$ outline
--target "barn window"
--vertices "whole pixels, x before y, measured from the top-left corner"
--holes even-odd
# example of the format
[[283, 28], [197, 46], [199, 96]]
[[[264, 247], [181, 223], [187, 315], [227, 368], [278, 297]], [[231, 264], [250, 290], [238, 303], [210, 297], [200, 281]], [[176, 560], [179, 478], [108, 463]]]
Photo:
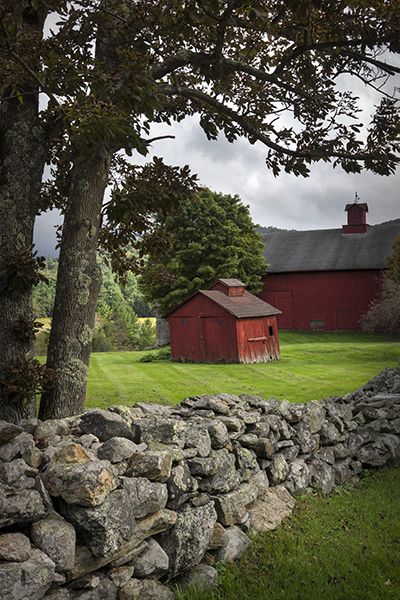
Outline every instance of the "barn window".
[[310, 328], [318, 329], [323, 328], [325, 327], [325, 323], [324, 320], [311, 320], [310, 323]]
[[273, 327], [271, 326], [269, 326], [269, 336], [273, 336]]
[[188, 323], [188, 321], [186, 320], [181, 320], [181, 325], [184, 325]]

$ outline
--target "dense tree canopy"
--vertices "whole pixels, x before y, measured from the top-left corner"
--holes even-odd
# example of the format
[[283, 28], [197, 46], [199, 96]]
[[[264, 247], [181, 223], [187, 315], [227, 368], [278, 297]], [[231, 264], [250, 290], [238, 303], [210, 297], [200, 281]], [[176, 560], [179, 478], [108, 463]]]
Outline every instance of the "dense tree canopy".
[[248, 291], [255, 293], [261, 290], [261, 276], [267, 271], [263, 256], [264, 247], [260, 235], [256, 233], [247, 207], [242, 204], [239, 197], [214, 193], [207, 189], [203, 189], [198, 193], [195, 201], [188, 200], [182, 203], [180, 211], [169, 214], [166, 218], [158, 222], [158, 226], [169, 238], [169, 249], [161, 254], [155, 250], [149, 256], [143, 273], [139, 281], [145, 298], [156, 306], [161, 313], [165, 313], [200, 289], [206, 289], [219, 278], [237, 278], [247, 285]]
[[[381, 174], [393, 173], [399, 160], [399, 121], [397, 104], [385, 82], [400, 72], [391, 56], [399, 51], [399, 12], [392, 0], [161, 0], [157, 2], [146, 0], [0, 0], [0, 328], [3, 338], [0, 359], [0, 416], [12, 420], [35, 414], [34, 380], [29, 393], [14, 393], [18, 382], [34, 373], [31, 335], [20, 336], [22, 320], [26, 327], [32, 320], [32, 286], [38, 280], [38, 264], [32, 253], [33, 225], [37, 213], [57, 205], [64, 213], [57, 287], [47, 367], [55, 372], [54, 385], [42, 397], [40, 415], [45, 418], [78, 412], [83, 406], [92, 332], [101, 276], [95, 260], [98, 243], [108, 250], [114, 269], [141, 266], [124, 254], [126, 243], [141, 247], [143, 253], [163, 240], [151, 234], [154, 214], [163, 215], [194, 191], [195, 181], [188, 170], [166, 166], [160, 158], [142, 168], [129, 164], [121, 154], [146, 153], [151, 140], [151, 123], [170, 123], [196, 113], [208, 138], [213, 139], [222, 131], [230, 142], [239, 136], [266, 146], [266, 164], [276, 175], [283, 169], [290, 173], [306, 175], [312, 161], [330, 161], [353, 173], [365, 168]], [[382, 94], [370, 119], [359, 111], [351, 81], [361, 81]], [[52, 164], [53, 176], [41, 193], [40, 189], [45, 163]], [[112, 186], [110, 201], [103, 203], [105, 188]], [[44, 36], [47, 17], [53, 18]], [[22, 279], [13, 267], [21, 265]], [[39, 105], [39, 96], [48, 101]]]

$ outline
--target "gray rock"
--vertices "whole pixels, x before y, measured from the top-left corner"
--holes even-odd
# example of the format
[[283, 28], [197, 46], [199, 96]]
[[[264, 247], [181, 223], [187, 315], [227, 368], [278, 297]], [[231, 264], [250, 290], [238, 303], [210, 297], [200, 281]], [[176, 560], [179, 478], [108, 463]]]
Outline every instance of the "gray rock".
[[146, 449], [146, 446], [136, 444], [130, 440], [124, 437], [113, 437], [102, 444], [98, 451], [98, 457], [103, 460], [109, 460], [112, 464], [117, 463], [129, 458], [135, 453], [139, 453]]
[[167, 573], [169, 566], [169, 557], [157, 541], [152, 538], [147, 540], [145, 549], [131, 563], [134, 569], [135, 577], [141, 578], [150, 577], [158, 579]]
[[314, 454], [315, 457], [329, 464], [329, 465], [333, 465], [335, 462], [335, 457], [334, 452], [332, 447], [326, 446], [328, 447], [319, 448]]
[[239, 443], [244, 447], [254, 451], [257, 457], [264, 458], [268, 458], [272, 456], [274, 452], [274, 447], [270, 439], [259, 437], [255, 434], [252, 433], [248, 434], [246, 433], [238, 438]]
[[217, 521], [214, 525], [213, 533], [208, 545], [207, 550], [214, 550], [225, 547], [228, 543], [228, 539], [225, 528]]
[[243, 483], [235, 490], [213, 497], [219, 521], [222, 525], [227, 526], [242, 522], [246, 517], [247, 511], [246, 507], [262, 493], [269, 485], [267, 476], [264, 471], [260, 471], [251, 478], [249, 482]]
[[343, 460], [337, 462], [333, 467], [335, 475], [335, 484], [339, 486], [343, 485], [344, 482], [349, 481], [352, 477], [352, 473], [350, 469], [350, 460]]
[[306, 413], [310, 427], [311, 434], [315, 434], [320, 430], [323, 423], [326, 417], [326, 413], [320, 402], [313, 400], [308, 403], [305, 406]]
[[305, 490], [309, 485], [311, 481], [311, 475], [308, 467], [304, 460], [298, 458], [290, 464], [290, 469], [288, 477], [285, 483], [285, 486], [291, 494], [301, 491]]
[[25, 462], [29, 465], [37, 468], [41, 466], [42, 462], [42, 454], [40, 450], [35, 446], [33, 446], [28, 448], [22, 452], [22, 457]]
[[81, 590], [71, 592], [71, 600], [117, 600], [118, 589], [109, 578], [103, 578], [95, 589]]
[[81, 417], [80, 427], [83, 433], [93, 434], [98, 437], [100, 441], [104, 442], [114, 437], [123, 437], [135, 442], [139, 442], [139, 429], [132, 430], [128, 425], [125, 419], [117, 413], [100, 409], [89, 409]]
[[193, 424], [186, 424], [184, 431], [180, 434], [185, 443], [185, 448], [196, 448], [198, 456], [202, 457], [206, 457], [210, 455], [211, 447], [211, 439], [207, 429], [202, 428]]
[[64, 463], [51, 465], [41, 473], [42, 480], [51, 495], [56, 497], [61, 496], [66, 502], [83, 506], [95, 506], [100, 504], [105, 500], [109, 493], [117, 487], [118, 481], [108, 461], [97, 461], [95, 462], [83, 462], [67, 464]]
[[322, 426], [319, 432], [321, 444], [324, 445], [329, 445], [337, 443], [340, 439], [340, 433], [333, 423], [325, 421]]
[[199, 563], [207, 548], [213, 532], [214, 524], [217, 519], [214, 503], [211, 502], [204, 506], [198, 507], [192, 507], [186, 504], [179, 510], [177, 523], [166, 533], [163, 533], [158, 536], [158, 541], [169, 557], [169, 577], [173, 578], [179, 573], [193, 567]]
[[0, 561], [24, 562], [24, 561], [28, 560], [31, 554], [31, 545], [28, 537], [20, 533], [7, 533], [0, 535]]
[[27, 524], [42, 519], [46, 514], [46, 509], [43, 503], [40, 495], [37, 490], [29, 489], [22, 490], [9, 488], [4, 486], [0, 486], [0, 527], [6, 527], [15, 524]]
[[277, 485], [284, 481], [287, 477], [289, 473], [289, 466], [281, 452], [272, 456], [269, 467], [267, 470], [268, 476], [272, 485]]
[[166, 451], [163, 452], [147, 451], [140, 454], [134, 454], [128, 461], [128, 468], [125, 475], [132, 476], [146, 477], [152, 481], [165, 482], [170, 477], [172, 465], [172, 454]]
[[195, 495], [195, 492], [198, 488], [198, 483], [192, 476], [188, 466], [185, 461], [182, 460], [174, 466], [172, 468], [170, 477], [167, 481], [168, 495], [168, 500], [167, 504], [168, 508], [175, 509], [179, 508], [182, 504]]
[[57, 515], [57, 518], [50, 516], [43, 520], [34, 523], [31, 528], [31, 538], [33, 543], [47, 554], [54, 562], [57, 570], [62, 571], [72, 569], [74, 565], [75, 555], [76, 534], [73, 526], [69, 523]]
[[253, 532], [260, 533], [275, 529], [281, 523], [283, 519], [290, 515], [295, 505], [295, 500], [284, 486], [276, 486], [270, 488], [264, 492], [254, 501], [248, 507], [252, 514], [252, 519], [250, 527]]
[[108, 572], [108, 576], [115, 586], [119, 589], [126, 586], [129, 581], [133, 576], [134, 570], [134, 566], [120, 566], [120, 567], [112, 569]]
[[211, 445], [213, 449], [217, 450], [225, 447], [230, 444], [230, 439], [228, 434], [228, 430], [225, 424], [217, 419], [212, 420], [206, 419], [201, 424], [207, 428], [207, 429], [211, 439]]
[[0, 483], [11, 486], [23, 478], [28, 467], [27, 463], [21, 458], [6, 463], [0, 464]]
[[0, 444], [3, 444], [13, 439], [17, 436], [23, 432], [22, 427], [9, 423], [5, 421], [0, 421]]
[[250, 477], [260, 470], [255, 452], [247, 448], [243, 448], [239, 443], [233, 441], [233, 450], [236, 461], [236, 467], [239, 478], [241, 482], [248, 481]]
[[68, 436], [71, 432], [70, 428], [68, 424], [65, 420], [59, 420], [55, 419], [53, 420], [47, 420], [39, 424], [35, 431], [35, 437], [39, 440], [43, 440], [47, 438], [51, 438], [53, 436]]
[[390, 451], [388, 449], [382, 441], [377, 441], [370, 444], [365, 445], [360, 448], [356, 455], [357, 459], [364, 465], [371, 467], [380, 467], [385, 465], [391, 457]]
[[226, 530], [228, 541], [226, 546], [216, 551], [215, 558], [217, 562], [233, 561], [240, 557], [251, 544], [250, 538], [240, 529], [235, 525]]
[[133, 559], [138, 553], [141, 545], [146, 539], [163, 531], [167, 530], [175, 524], [177, 520], [177, 513], [166, 509], [161, 510], [137, 522], [130, 539], [126, 542], [122, 543], [118, 552], [111, 557], [97, 557], [85, 546], [77, 545], [75, 563], [74, 568], [66, 573], [68, 581], [75, 579], [84, 575], [95, 571], [109, 564], [114, 567], [123, 565]]
[[9, 462], [29, 448], [35, 445], [34, 443], [33, 436], [25, 432], [23, 432], [11, 440], [7, 442], [0, 445], [0, 459], [4, 462]]
[[335, 482], [335, 472], [334, 467], [330, 466], [325, 461], [321, 459], [316, 456], [314, 456], [311, 460], [308, 466], [309, 466], [311, 477], [311, 482], [320, 488], [323, 494], [328, 494], [330, 493]]
[[[302, 454], [313, 453], [318, 447], [320, 438], [318, 434], [313, 434], [311, 428], [311, 421], [309, 415], [306, 415], [302, 421], [297, 424], [293, 425], [295, 432], [293, 439], [296, 445], [298, 445]], [[326, 422], [323, 423], [320, 429], [320, 434], [323, 430], [324, 426]]]
[[128, 493], [124, 490], [116, 490], [110, 494], [101, 505], [94, 507], [87, 507], [69, 504], [65, 502], [60, 502], [60, 511], [68, 521], [74, 525], [78, 535], [85, 543], [95, 556], [110, 557], [118, 552], [123, 542], [131, 538], [135, 524], [135, 522], [130, 505]]
[[0, 600], [41, 600], [52, 583], [55, 569], [55, 565], [47, 555], [38, 549], [32, 549], [31, 555], [26, 561], [20, 562], [9, 562], [0, 564]]
[[118, 600], [174, 600], [174, 595], [171, 589], [170, 589], [156, 580], [149, 580], [131, 579], [126, 586], [119, 591]]
[[305, 405], [301, 403], [294, 403], [290, 405], [289, 410], [292, 419], [288, 419], [288, 422], [294, 424], [292, 423], [297, 423], [301, 421], [304, 417], [305, 413]]
[[182, 591], [192, 586], [195, 587], [198, 592], [212, 588], [218, 585], [218, 572], [216, 568], [209, 565], [200, 564], [189, 571], [176, 578], [174, 582]]
[[71, 594], [69, 590], [67, 588], [63, 587], [58, 589], [52, 590], [46, 593], [44, 597], [44, 600], [71, 600]]
[[213, 411], [218, 414], [225, 415], [229, 415], [230, 409], [226, 402], [222, 400], [212, 396], [205, 395], [201, 395], [197, 401], [195, 405], [195, 409], [208, 409]]
[[235, 466], [235, 457], [231, 454], [226, 454], [221, 469], [214, 475], [201, 479], [199, 483], [199, 489], [214, 494], [224, 492], [222, 493], [228, 492], [237, 487], [240, 481]]
[[182, 437], [185, 425], [181, 420], [169, 418], [162, 416], [149, 415], [137, 422], [137, 427], [140, 433], [140, 441], [148, 444], [157, 443], [169, 443], [177, 439]]
[[192, 475], [197, 476], [205, 477], [213, 475], [218, 472], [221, 468], [224, 462], [225, 454], [217, 451], [212, 450], [209, 457], [201, 457], [197, 456], [187, 460], [187, 463]]
[[168, 492], [166, 484], [151, 481], [142, 477], [132, 477], [134, 478], [121, 477], [122, 488], [128, 493], [129, 500], [132, 513], [135, 518], [142, 518], [159, 510], [165, 507], [168, 499]]

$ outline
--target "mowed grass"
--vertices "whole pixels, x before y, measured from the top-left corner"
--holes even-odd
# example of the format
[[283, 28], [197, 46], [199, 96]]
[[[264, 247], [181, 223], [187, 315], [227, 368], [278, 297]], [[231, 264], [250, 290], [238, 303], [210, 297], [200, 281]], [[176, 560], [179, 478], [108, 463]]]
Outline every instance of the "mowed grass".
[[95, 407], [105, 408], [114, 404], [131, 405], [136, 402], [154, 402], [162, 404], [176, 404], [189, 395], [212, 394], [223, 392], [238, 395], [242, 393], [257, 394], [265, 398], [275, 397], [281, 399], [286, 398], [292, 402], [301, 402], [333, 395], [343, 395], [361, 386], [385, 367], [397, 367], [400, 351], [400, 336], [381, 334], [370, 334], [358, 332], [306, 333], [280, 332], [281, 360], [270, 363], [249, 365], [237, 364], [223, 365], [167, 363], [138, 363], [143, 352], [92, 353], [90, 364], [87, 391], [86, 408]]
[[375, 600], [389, 599], [400, 600], [400, 463], [394, 468], [371, 472], [356, 486], [346, 485], [327, 497], [317, 496], [299, 500], [291, 517], [286, 519], [275, 531], [256, 536], [252, 545], [238, 562], [220, 567], [220, 586], [212, 591], [196, 594], [194, 588], [185, 593], [176, 593], [177, 600], [279, 600]]

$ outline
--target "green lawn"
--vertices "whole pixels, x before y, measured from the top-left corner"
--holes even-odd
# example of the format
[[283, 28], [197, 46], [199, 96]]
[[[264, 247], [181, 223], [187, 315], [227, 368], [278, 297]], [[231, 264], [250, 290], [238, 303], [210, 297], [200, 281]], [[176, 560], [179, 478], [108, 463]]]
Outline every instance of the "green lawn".
[[299, 500], [291, 517], [284, 520], [275, 531], [257, 536], [244, 556], [238, 562], [220, 567], [220, 586], [212, 591], [196, 595], [192, 589], [186, 594], [176, 593], [177, 600], [273, 600], [381, 600], [385, 599], [400, 600], [400, 464], [395, 468], [371, 472], [356, 486], [346, 485], [327, 497], [316, 495], [310, 498]]
[[113, 404], [131, 405], [136, 402], [155, 402], [163, 404], [174, 404], [191, 395], [224, 392], [238, 395], [242, 393], [258, 394], [265, 398], [276, 397], [280, 399], [286, 398], [292, 402], [301, 402], [337, 394], [342, 395], [359, 387], [387, 366], [396, 368], [400, 354], [400, 337], [391, 335], [358, 333], [304, 333], [280, 332], [281, 361], [266, 364], [244, 365], [240, 364], [230, 365], [187, 364], [167, 362], [153, 363], [137, 362], [144, 352], [92, 353], [89, 372], [86, 407], [106, 407]]

